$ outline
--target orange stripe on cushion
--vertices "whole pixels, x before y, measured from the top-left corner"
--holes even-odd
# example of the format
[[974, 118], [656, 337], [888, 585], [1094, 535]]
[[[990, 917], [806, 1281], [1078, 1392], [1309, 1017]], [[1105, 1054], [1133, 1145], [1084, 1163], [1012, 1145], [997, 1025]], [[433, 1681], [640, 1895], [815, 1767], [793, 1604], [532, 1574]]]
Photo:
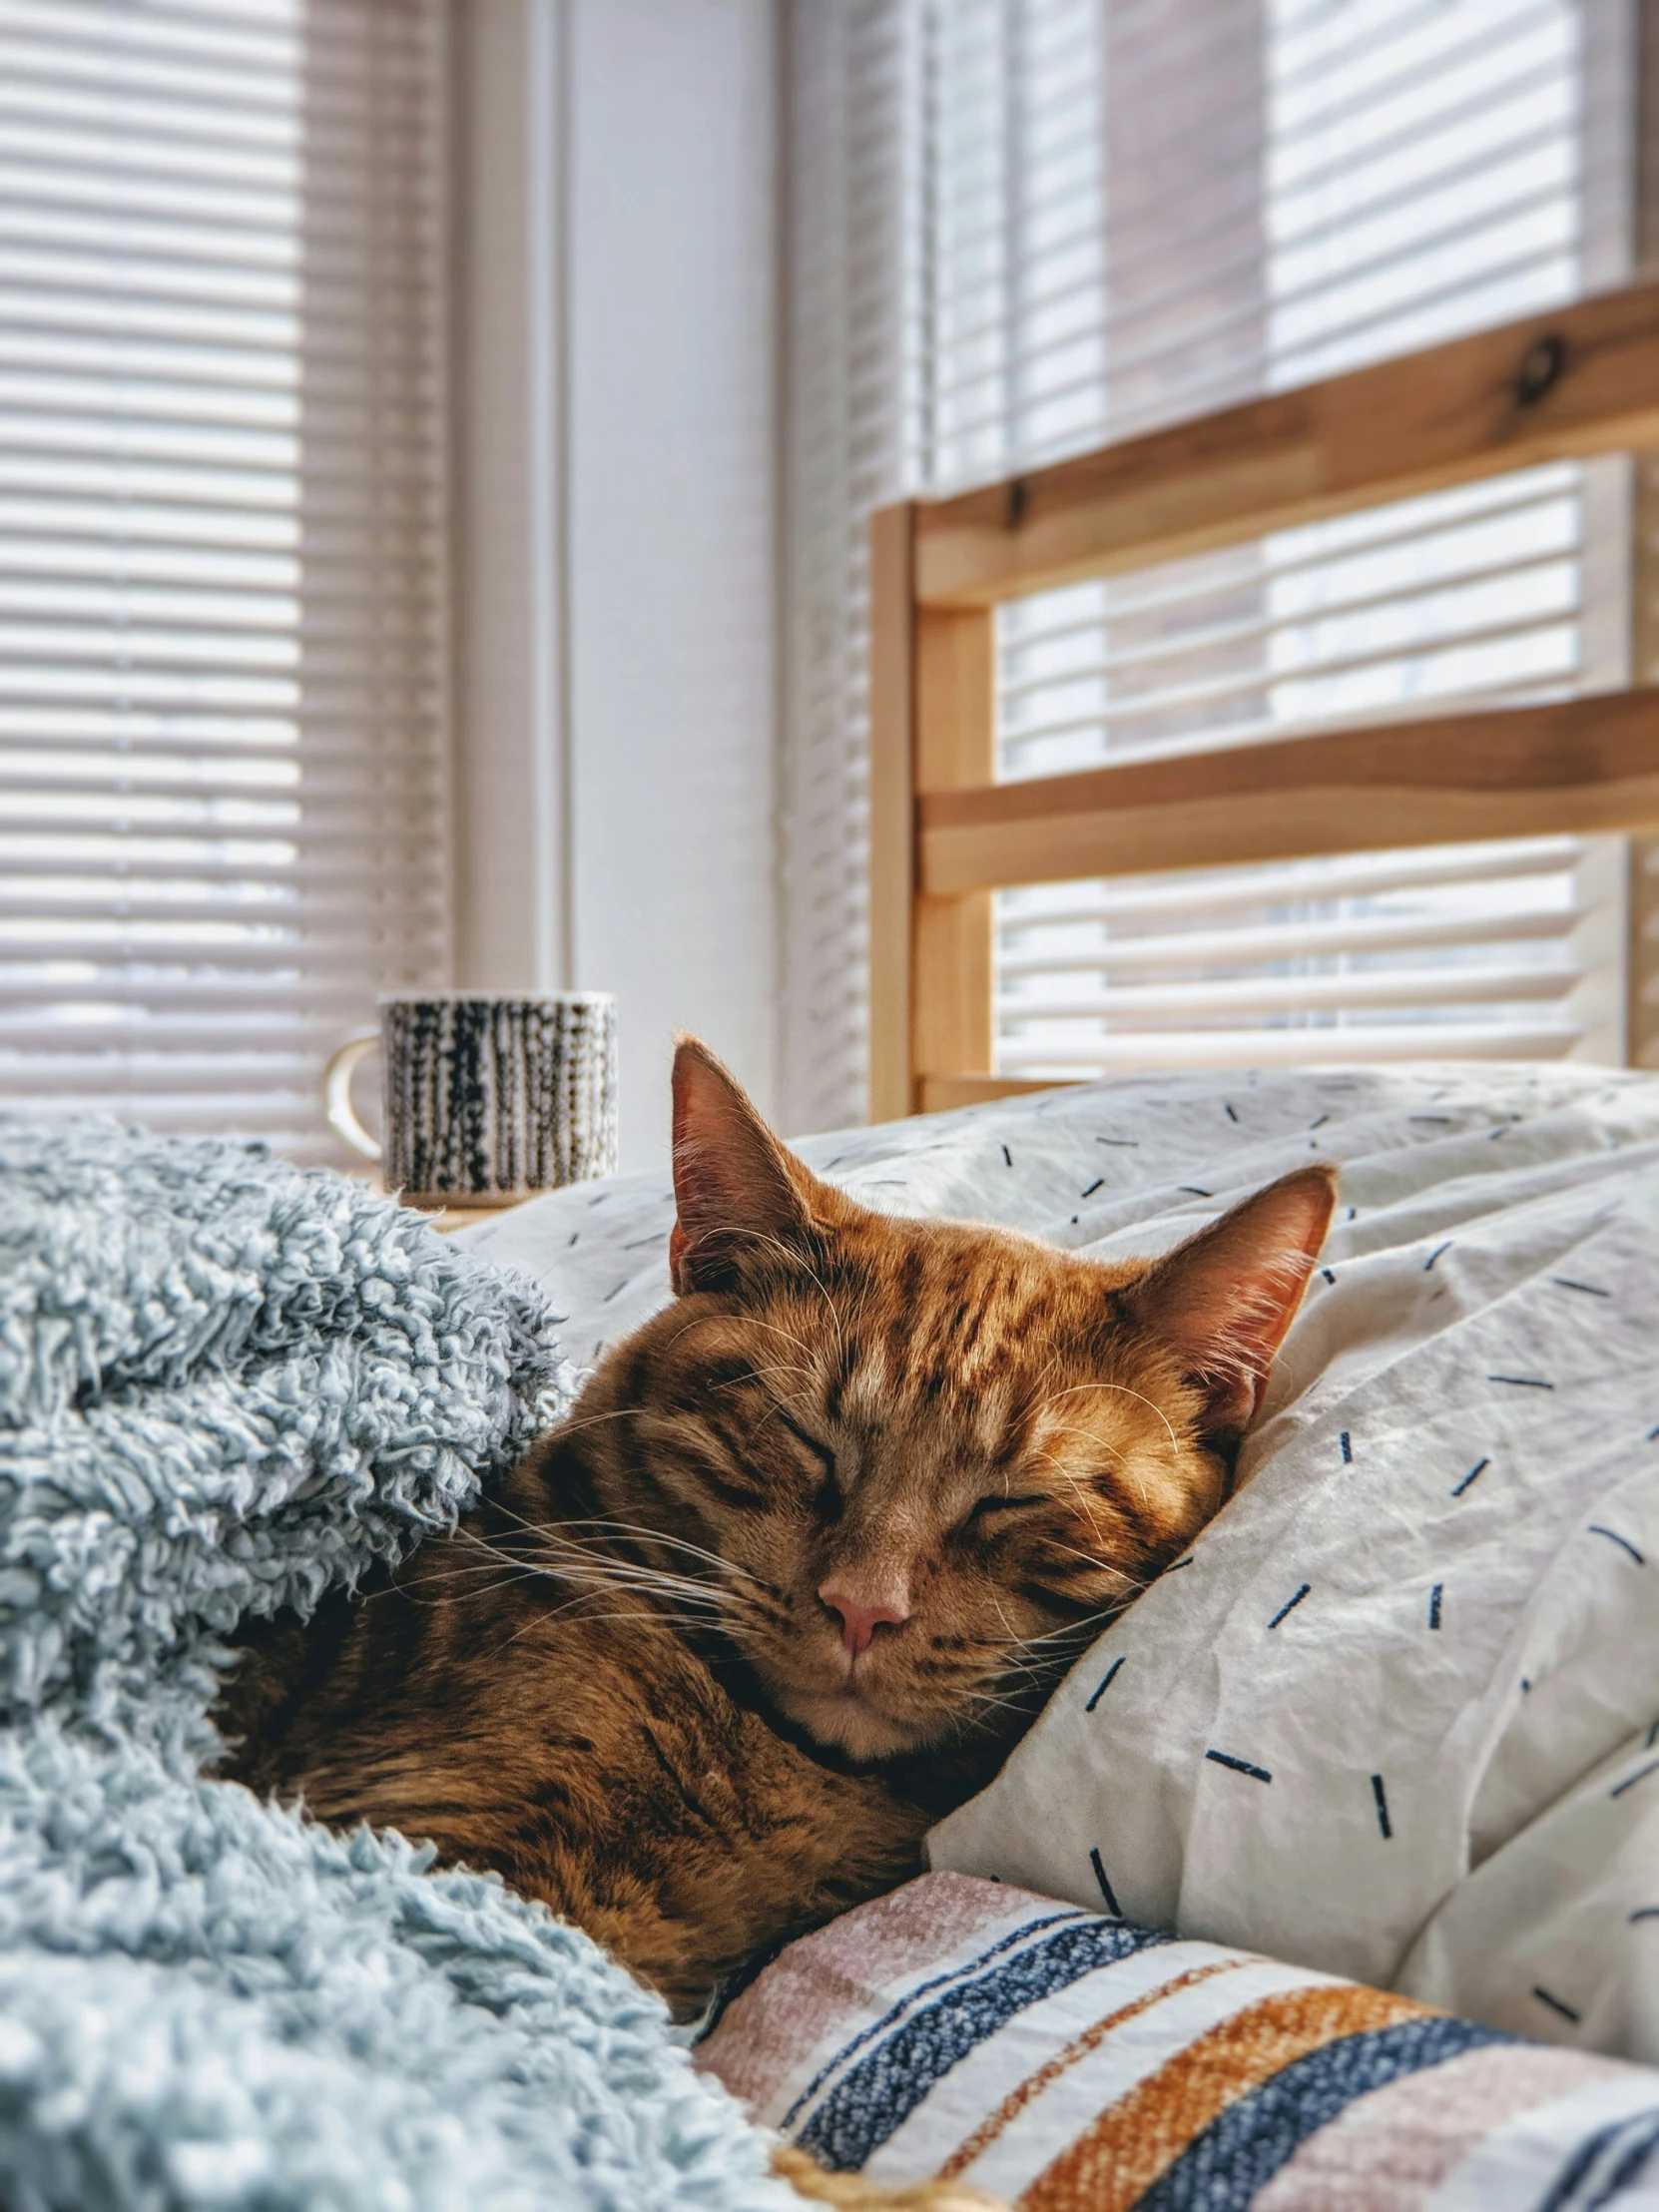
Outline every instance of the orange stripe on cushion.
[[1109, 2108], [1035, 2180], [1019, 2199], [1021, 2212], [1126, 2212], [1226, 2107], [1255, 2091], [1291, 2062], [1333, 2041], [1426, 2013], [1430, 2009], [1401, 1996], [1344, 1984], [1295, 1989], [1268, 1997], [1205, 2033]]
[[1232, 1958], [1189, 1970], [1151, 1990], [1084, 2029], [1074, 2040], [1016, 2087], [940, 2167], [937, 2178], [944, 2181], [958, 2176], [994, 2142], [1030, 2101], [1062, 2074], [1099, 2045], [1110, 2033], [1144, 2011], [1184, 1989], [1251, 1962], [1244, 1958]]

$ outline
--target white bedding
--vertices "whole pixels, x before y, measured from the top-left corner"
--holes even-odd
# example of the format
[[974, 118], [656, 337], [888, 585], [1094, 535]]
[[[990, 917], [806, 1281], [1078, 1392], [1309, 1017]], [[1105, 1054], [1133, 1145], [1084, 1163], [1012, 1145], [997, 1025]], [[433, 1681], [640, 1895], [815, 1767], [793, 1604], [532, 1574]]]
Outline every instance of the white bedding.
[[[1316, 1152], [1343, 1164], [1338, 1223], [1242, 1460], [1243, 1489], [1191, 1552], [1097, 1643], [991, 1788], [933, 1832], [932, 1863], [1093, 1904], [1106, 1886], [1126, 1916], [1377, 1982], [1532, 2035], [1659, 2061], [1659, 1081], [1581, 1068], [1480, 1068], [1172, 1077], [1092, 1086], [801, 1145], [810, 1162], [872, 1206], [1004, 1221], [1107, 1256], [1160, 1251], [1249, 1190]], [[563, 1192], [466, 1234], [471, 1245], [537, 1275], [557, 1296], [579, 1361], [666, 1301], [667, 1175]]]

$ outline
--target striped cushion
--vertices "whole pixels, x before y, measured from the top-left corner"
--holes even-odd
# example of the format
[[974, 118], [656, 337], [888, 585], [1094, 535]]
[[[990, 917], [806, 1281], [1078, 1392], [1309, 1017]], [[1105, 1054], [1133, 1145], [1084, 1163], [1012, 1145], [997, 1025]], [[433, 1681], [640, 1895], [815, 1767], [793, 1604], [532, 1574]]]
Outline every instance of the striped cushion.
[[1314, 2212], [1337, 2204], [1361, 2212], [1499, 2212], [1520, 2204], [1564, 2212], [1659, 2203], [1659, 2072], [1561, 2048], [1537, 2046], [1365, 1986], [1216, 1944], [1179, 1939], [989, 1882], [943, 1872], [925, 1877], [792, 1945], [732, 2002], [697, 2054], [755, 2113], [835, 2170], [857, 2170], [890, 2187], [938, 2176], [968, 2180], [1028, 2212]]

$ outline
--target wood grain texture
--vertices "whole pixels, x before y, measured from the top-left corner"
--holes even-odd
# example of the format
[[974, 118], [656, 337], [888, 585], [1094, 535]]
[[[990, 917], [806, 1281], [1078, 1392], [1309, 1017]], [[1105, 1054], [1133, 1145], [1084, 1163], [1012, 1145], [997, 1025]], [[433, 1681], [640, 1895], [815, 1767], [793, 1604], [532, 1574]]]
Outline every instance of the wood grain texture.
[[924, 1112], [942, 1111], [1008, 1097], [1020, 1096], [1067, 1086], [1064, 1079], [1029, 1079], [980, 1074], [922, 1074], [917, 1081], [917, 1111]]
[[930, 795], [918, 801], [922, 889], [933, 896], [1014, 884], [1543, 833], [1605, 831], [1659, 824], [1659, 689], [1642, 689], [1539, 706], [1452, 716], [1223, 750], [973, 791]]
[[[993, 1062], [994, 924], [991, 893], [972, 889], [960, 896], [918, 896], [912, 906], [910, 1060], [911, 1081], [932, 1071], [989, 1073]], [[920, 611], [915, 622], [915, 784], [920, 794], [967, 790], [989, 785], [995, 775], [995, 685], [993, 615], [990, 610]]]
[[872, 518], [870, 548], [869, 805], [869, 1112], [874, 1122], [902, 1116], [913, 1111], [910, 1053], [911, 1001], [911, 939], [915, 860], [913, 734], [914, 715], [913, 506], [907, 503], [878, 511]]
[[1192, 555], [1278, 528], [1537, 463], [1659, 442], [1659, 283], [1617, 290], [1437, 347], [1164, 429], [916, 510], [916, 596], [927, 607], [987, 605], [1085, 576], [1109, 574]]
[[912, 1082], [934, 1072], [990, 1072], [994, 1055], [994, 923], [991, 891], [982, 890], [951, 897], [918, 897], [913, 910], [913, 983], [911, 1037]]
[[[1659, 1068], [1659, 834], [1631, 836], [1627, 852], [1625, 1057], [1629, 1066], [1647, 1069]], [[1634, 682], [1651, 684], [1659, 674], [1659, 452], [1632, 455], [1631, 589], [1628, 597], [1631, 617], [1630, 664]], [[1643, 34], [1645, 56], [1648, 11], [1644, 11]]]
[[1659, 1069], [1659, 834], [1631, 838], [1628, 862], [1626, 1056], [1628, 1066], [1649, 1070]]
[[[1626, 916], [1626, 1061], [1632, 1068], [1659, 1069], [1659, 834], [1635, 835], [1629, 839]], [[1636, 683], [1650, 683], [1659, 677], [1659, 452], [1633, 455], [1631, 558], [1631, 672]], [[1643, 9], [1644, 70], [1648, 64], [1650, 21], [1659, 11], [1658, 4]], [[1659, 71], [1659, 37], [1653, 38], [1652, 66]], [[1655, 119], [1659, 126], [1659, 104], [1656, 100]]]
[[915, 622], [915, 788], [918, 793], [974, 788], [990, 783], [995, 777], [995, 682], [993, 616], [989, 610], [921, 610]]

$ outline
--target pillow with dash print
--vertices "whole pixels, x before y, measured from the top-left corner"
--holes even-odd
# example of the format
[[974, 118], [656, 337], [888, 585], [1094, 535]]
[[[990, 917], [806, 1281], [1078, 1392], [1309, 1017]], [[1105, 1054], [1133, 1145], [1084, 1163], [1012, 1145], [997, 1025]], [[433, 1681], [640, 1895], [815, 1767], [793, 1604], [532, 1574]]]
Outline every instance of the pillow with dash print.
[[[862, 1202], [896, 1212], [997, 1221], [1106, 1258], [1153, 1255], [1315, 1152], [1341, 1166], [1340, 1218], [1242, 1459], [1243, 1488], [1181, 1569], [1154, 1587], [1075, 1672], [996, 1784], [934, 1834], [934, 1861], [1102, 1907], [1109, 1895], [1134, 1917], [1402, 1987], [1530, 2033], [1659, 2056], [1659, 1773], [1646, 1740], [1659, 1708], [1659, 1080], [1590, 1066], [1466, 1064], [1161, 1073], [1068, 1088], [802, 1142], [802, 1157]], [[667, 1302], [672, 1193], [666, 1169], [556, 1192], [459, 1236], [543, 1285], [575, 1358], [588, 1361]]]
[[[1521, 1071], [1489, 1070], [1483, 1112], [1457, 1107], [1443, 1141], [1346, 1159], [1337, 1227], [1242, 1456], [1240, 1490], [1191, 1551], [1101, 1638], [989, 1789], [932, 1832], [930, 1863], [1411, 1994], [1528, 2035], [1659, 2061], [1659, 1085], [1621, 1084], [1541, 1106]], [[1134, 1230], [1090, 1248], [1133, 1251]]]

